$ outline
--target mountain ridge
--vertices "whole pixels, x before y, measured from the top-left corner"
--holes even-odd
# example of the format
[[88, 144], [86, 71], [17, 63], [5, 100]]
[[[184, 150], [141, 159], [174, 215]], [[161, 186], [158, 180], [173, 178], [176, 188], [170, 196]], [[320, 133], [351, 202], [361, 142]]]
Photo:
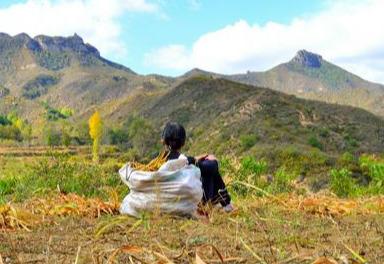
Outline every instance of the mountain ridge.
[[12, 36], [0, 32], [0, 113], [16, 112], [30, 120], [40, 120], [45, 110], [42, 106], [42, 102], [57, 108], [70, 107], [79, 115], [88, 108], [119, 97], [127, 96], [134, 90], [153, 85], [161, 88], [169, 85], [169, 79], [161, 76], [141, 76], [124, 66], [113, 62], [101, 57], [99, 51], [90, 44], [84, 42], [82, 38], [76, 34], [68, 37], [54, 37], [39, 35], [32, 38], [24, 33]]
[[[340, 106], [312, 100], [303, 99], [267, 88], [252, 86], [235, 82], [222, 78], [213, 78], [199, 75], [185, 80], [159, 97], [155, 103], [143, 109], [143, 114], [159, 127], [170, 119], [186, 124], [194, 138], [191, 150], [196, 151], [200, 150], [208, 151], [216, 146], [219, 151], [228, 152], [232, 150], [241, 151], [241, 138], [245, 135], [255, 135], [258, 144], [274, 146], [294, 144], [310, 151], [311, 147], [307, 145], [311, 137], [316, 137], [324, 152], [337, 153], [353, 149], [363, 152], [369, 151], [380, 152], [384, 146], [384, 120], [367, 111], [349, 106]], [[257, 151], [256, 143], [253, 151]]]
[[[66, 54], [62, 55], [61, 53], [72, 52], [77, 56], [81, 64], [85, 65], [92, 64], [87, 60], [92, 60], [93, 57], [110, 66], [120, 69], [130, 71], [130, 73], [135, 74], [132, 70], [124, 66], [108, 60], [102, 57], [101, 56], [97, 48], [88, 43], [85, 43], [81, 37], [75, 33], [73, 36], [64, 37], [58, 36], [54, 36], [38, 35], [32, 38], [27, 33], [22, 33], [12, 36], [4, 33], [0, 33], [0, 54], [8, 53], [10, 55], [17, 50], [26, 49], [32, 53], [32, 55], [36, 56], [39, 66], [51, 70], [57, 71], [69, 66], [70, 60], [71, 58]], [[51, 66], [43, 61], [49, 56], [52, 57], [57, 56], [57, 60], [61, 59], [61, 63], [57, 63], [60, 65]]]
[[[234, 81], [255, 86], [268, 87], [272, 89], [295, 95], [301, 98], [317, 100], [332, 103], [355, 106], [370, 111], [379, 116], [384, 117], [384, 85], [377, 83], [370, 82], [356, 75], [345, 70], [338, 66], [327, 61], [320, 55], [300, 49], [290, 61], [278, 65], [264, 72], [259, 72], [249, 71], [243, 74], [237, 74], [227, 75], [205, 71], [201, 69], [197, 69], [187, 72], [187, 76], [204, 75], [208, 76], [225, 78]], [[180, 78], [185, 77], [183, 74]]]
[[[6, 116], [12, 112], [33, 125], [33, 137], [41, 144], [43, 132], [46, 127], [71, 127], [70, 131], [80, 131], [86, 125], [86, 121], [95, 110], [99, 109], [107, 127], [120, 127], [136, 115], [146, 118], [159, 129], [167, 120], [175, 120], [187, 125], [195, 138], [204, 143], [195, 145], [201, 150], [216, 143], [222, 151], [234, 148], [241, 152], [241, 139], [245, 134], [254, 136], [252, 142], [259, 139], [266, 144], [297, 144], [308, 150], [308, 141], [313, 135], [319, 145], [336, 146], [341, 150], [368, 151], [378, 151], [384, 144], [380, 139], [384, 134], [379, 125], [383, 126], [383, 119], [356, 108], [318, 102], [296, 98], [304, 95], [315, 95], [313, 99], [348, 105], [355, 98], [377, 100], [376, 104], [383, 107], [380, 101], [380, 89], [372, 89], [363, 96], [367, 89], [353, 88], [345, 79], [350, 79], [353, 84], [360, 84], [361, 78], [346, 74], [344, 70], [328, 62], [318, 55], [303, 50], [289, 62], [279, 65], [264, 73], [249, 72], [243, 75], [224, 75], [195, 69], [175, 78], [155, 74], [147, 75], [140, 75], [123, 66], [119, 67], [100, 56], [96, 48], [84, 42], [80, 36], [58, 37], [36, 36], [34, 39], [23, 33], [12, 37], [6, 34], [0, 35], [0, 115]], [[329, 89], [338, 96], [334, 98], [321, 98], [317, 93], [325, 93]], [[321, 149], [326, 152], [338, 152], [334, 146]], [[369, 110], [375, 101], [369, 101], [372, 105], [360, 105]], [[349, 97], [345, 97], [351, 90], [356, 92]], [[330, 73], [332, 78], [323, 80]], [[203, 135], [201, 131], [206, 131], [209, 136]], [[300, 88], [304, 91], [295, 95]], [[357, 92], [362, 92], [361, 96], [356, 96]], [[337, 74], [332, 77], [333, 69]], [[212, 142], [205, 140], [212, 137]], [[319, 92], [319, 87], [325, 89]]]

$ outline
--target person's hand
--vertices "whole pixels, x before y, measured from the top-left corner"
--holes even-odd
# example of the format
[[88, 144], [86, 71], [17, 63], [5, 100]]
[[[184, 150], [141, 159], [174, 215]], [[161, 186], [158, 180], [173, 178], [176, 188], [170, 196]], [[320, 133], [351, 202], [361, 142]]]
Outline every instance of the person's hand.
[[206, 156], [205, 159], [208, 160], [217, 160], [217, 159], [214, 155], [210, 154]]
[[210, 154], [204, 154], [202, 155], [197, 156], [194, 158], [198, 161], [207, 160], [217, 160], [217, 159], [214, 155]]
[[206, 154], [201, 154], [203, 155], [199, 155], [195, 157], [196, 161], [206, 160], [205, 159], [210, 155]]

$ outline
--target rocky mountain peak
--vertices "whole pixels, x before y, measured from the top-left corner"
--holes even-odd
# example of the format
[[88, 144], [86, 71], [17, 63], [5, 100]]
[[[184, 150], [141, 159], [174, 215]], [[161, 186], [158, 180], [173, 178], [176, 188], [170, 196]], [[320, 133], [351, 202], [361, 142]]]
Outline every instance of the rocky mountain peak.
[[99, 51], [94, 47], [87, 43], [84, 43], [83, 39], [78, 35], [76, 33], [72, 36], [66, 37], [54, 37], [42, 35], [39, 35], [33, 38], [31, 38], [27, 33], [21, 33], [15, 36], [11, 36], [5, 33], [0, 33], [0, 52], [3, 50], [11, 50], [23, 47], [27, 47], [29, 49], [34, 52], [46, 51], [53, 52], [60, 52], [67, 51], [79, 53], [84, 54], [91, 54], [100, 57]]
[[74, 63], [78, 63], [83, 66], [107, 65], [116, 69], [125, 70], [133, 74], [136, 74], [129, 69], [121, 65], [112, 62], [103, 58], [95, 47], [87, 43], [77, 34], [68, 37], [56, 36], [39, 35], [32, 38], [27, 33], [22, 33], [12, 36], [6, 33], [0, 33], [0, 73], [2, 69], [13, 70], [17, 68], [14, 64], [13, 56], [20, 54], [21, 49], [27, 49], [31, 54], [34, 59], [36, 64], [44, 68], [55, 71], [60, 70], [64, 68], [69, 67]]
[[206, 71], [203, 70], [198, 68], [194, 68], [182, 75], [183, 78], [195, 77], [196, 76], [203, 75], [207, 76], [214, 75], [213, 73]]
[[321, 66], [322, 60], [323, 60], [321, 55], [316, 54], [305, 50], [301, 50], [297, 52], [295, 56], [291, 61], [292, 62], [297, 63], [305, 67], [319, 68]]
[[92, 53], [95, 55], [99, 56], [99, 51], [94, 47], [89, 44], [84, 43], [83, 39], [75, 33], [73, 36], [67, 37], [53, 37], [42, 35], [36, 36], [34, 39], [39, 45], [43, 50], [56, 51], [63, 51], [67, 50], [74, 51], [80, 53]]
[[26, 34], [25, 33], [19, 34], [13, 37], [5, 33], [0, 33], [0, 51], [2, 51], [8, 49], [13, 49], [19, 47], [20, 47], [30, 40], [30, 37]]
[[28, 34], [24, 33], [20, 33], [20, 34], [14, 36], [13, 38], [17, 41], [25, 43], [31, 40], [31, 38]]

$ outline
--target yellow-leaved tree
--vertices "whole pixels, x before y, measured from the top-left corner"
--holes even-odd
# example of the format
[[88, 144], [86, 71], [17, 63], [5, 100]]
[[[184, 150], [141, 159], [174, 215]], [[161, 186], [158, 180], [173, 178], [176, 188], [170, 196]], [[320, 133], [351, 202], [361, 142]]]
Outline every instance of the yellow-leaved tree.
[[89, 133], [93, 141], [93, 161], [98, 163], [99, 159], [99, 154], [100, 142], [102, 134], [102, 121], [100, 115], [98, 111], [94, 111], [96, 112], [90, 117], [89, 122]]

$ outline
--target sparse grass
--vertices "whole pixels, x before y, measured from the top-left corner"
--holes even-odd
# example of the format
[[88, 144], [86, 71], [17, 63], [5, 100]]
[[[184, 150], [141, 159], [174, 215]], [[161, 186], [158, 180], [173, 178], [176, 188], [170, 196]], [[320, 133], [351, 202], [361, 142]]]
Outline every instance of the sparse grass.
[[276, 172], [272, 181], [270, 185], [268, 185], [266, 189], [271, 193], [284, 193], [291, 192], [293, 189], [292, 181], [293, 182], [295, 176], [294, 175], [289, 173], [285, 168], [279, 168]]
[[240, 136], [240, 139], [241, 145], [244, 150], [246, 150], [252, 147], [256, 144], [259, 139], [259, 138], [256, 134], [253, 134], [249, 135], [244, 135]]
[[66, 154], [43, 157], [37, 157], [33, 159], [26, 159], [28, 160], [7, 158], [5, 162], [5, 166], [0, 170], [1, 174], [0, 183], [0, 192], [3, 202], [8, 201], [20, 201], [36, 195], [41, 196], [54, 190], [58, 190], [63, 193], [74, 193], [87, 196], [102, 196], [106, 187], [113, 187], [119, 189], [122, 196], [124, 188], [117, 174], [117, 171], [122, 163], [112, 159], [106, 160], [100, 165], [95, 164], [89, 160], [80, 157], [65, 155]]
[[248, 186], [253, 185], [259, 186], [261, 183], [261, 176], [267, 172], [268, 167], [266, 162], [262, 160], [258, 161], [254, 157], [250, 156], [246, 156], [237, 162], [232, 162], [228, 159], [225, 159], [223, 168], [222, 169], [224, 174], [230, 173], [230, 177], [232, 181], [231, 187], [233, 192], [237, 195], [244, 196], [248, 194], [250, 190]]
[[[340, 162], [344, 167], [340, 169], [335, 169], [331, 170], [331, 175], [330, 184], [331, 190], [339, 196], [344, 197], [364, 196], [379, 195], [384, 194], [383, 183], [384, 185], [384, 163], [383, 159], [375, 156], [364, 155], [357, 159], [349, 154], [344, 154], [341, 158]], [[368, 184], [364, 185], [359, 184], [357, 178], [353, 178], [351, 170], [348, 167], [358, 171], [360, 177], [368, 178]]]
[[351, 173], [349, 170], [345, 169], [337, 170], [336, 169], [331, 171], [331, 181], [330, 179], [331, 185], [331, 190], [339, 196], [342, 197], [355, 196], [357, 192], [357, 185], [354, 180], [354, 179], [351, 178]]
[[[383, 263], [382, 247], [383, 217], [379, 214], [344, 213], [345, 203], [332, 198], [323, 198], [309, 204], [310, 198], [304, 201], [291, 196], [279, 196], [279, 201], [294, 201], [288, 207], [267, 198], [254, 197], [244, 198], [237, 203], [238, 211], [233, 214], [226, 214], [217, 209], [213, 210], [210, 219], [196, 220], [166, 216], [144, 216], [139, 219], [123, 216], [103, 216], [98, 219], [77, 216], [55, 217], [49, 218], [57, 224], [47, 224], [33, 227], [32, 232], [19, 230], [9, 233], [0, 232], [1, 256], [14, 261], [38, 260], [53, 263], [73, 263], [77, 256], [79, 263], [104, 263], [112, 258], [118, 263], [129, 263], [131, 258], [148, 263], [156, 263], [166, 258], [174, 263], [193, 263], [197, 255], [208, 263], [220, 262], [220, 256], [228, 263], [312, 263], [321, 255], [337, 259], [343, 256], [350, 260], [357, 258], [344, 245], [372, 263]], [[322, 217], [321, 212], [327, 212], [326, 206], [330, 206], [331, 212], [342, 212], [331, 217]], [[309, 205], [300, 209], [300, 204]], [[340, 202], [340, 209], [336, 206]], [[357, 204], [355, 209], [361, 208]]]
[[[78, 263], [104, 263], [109, 260], [118, 263], [129, 263], [130, 259], [150, 263], [158, 262], [191, 263], [196, 260], [196, 255], [208, 263], [220, 262], [220, 256], [229, 263], [312, 263], [320, 256], [328, 256], [337, 259], [343, 257], [358, 260], [357, 254], [372, 263], [383, 263], [382, 244], [384, 201], [381, 197], [371, 198], [338, 199], [331, 194], [324, 196], [316, 196], [312, 194], [296, 194], [299, 187], [294, 183], [297, 173], [304, 167], [295, 165], [295, 159], [304, 164], [309, 161], [302, 158], [297, 150], [290, 149], [281, 154], [288, 159], [279, 167], [272, 166], [265, 160], [249, 156], [239, 160], [228, 157], [220, 159], [220, 168], [229, 185], [237, 211], [229, 215], [216, 208], [210, 213], [210, 219], [192, 219], [146, 214], [137, 219], [126, 216], [103, 215], [96, 213], [106, 205], [101, 201], [110, 198], [105, 187], [114, 188], [118, 200], [129, 191], [122, 185], [116, 172], [123, 162], [117, 158], [103, 159], [99, 165], [93, 164], [88, 156], [72, 156], [65, 154], [28, 158], [0, 157], [0, 191], [3, 202], [44, 216], [40, 224], [26, 226], [31, 232], [19, 228], [13, 231], [0, 231], [0, 258], [9, 258], [11, 262], [37, 261], [48, 263], [72, 263], [77, 259]], [[364, 187], [355, 183], [347, 169], [335, 168], [331, 180], [331, 189], [341, 196], [361, 196], [373, 186], [381, 186], [383, 158], [362, 155], [357, 161], [359, 165], [372, 179], [369, 186]], [[324, 157], [316, 153], [310, 159], [317, 160], [314, 166], [325, 166]], [[341, 165], [356, 164], [356, 158], [346, 154]], [[58, 188], [62, 194], [57, 194]]]

